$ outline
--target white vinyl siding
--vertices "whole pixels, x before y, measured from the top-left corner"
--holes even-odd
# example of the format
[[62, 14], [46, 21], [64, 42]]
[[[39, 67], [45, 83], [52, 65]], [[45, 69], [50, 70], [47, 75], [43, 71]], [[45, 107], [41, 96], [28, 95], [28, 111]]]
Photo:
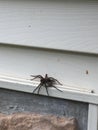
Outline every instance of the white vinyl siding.
[[[0, 0], [0, 88], [2, 88], [32, 93], [35, 88], [39, 83], [38, 81], [30, 81], [31, 77], [30, 76], [31, 74], [35, 75], [39, 74], [44, 76], [47, 72], [48, 75], [57, 79], [64, 85], [58, 87], [64, 92], [60, 92], [53, 88], [49, 88], [49, 92], [50, 96], [60, 98], [77, 101], [85, 102], [89, 104], [88, 113], [88, 130], [98, 130], [98, 124], [97, 126], [98, 118], [98, 55], [98, 1], [96, 0]], [[41, 95], [46, 95], [46, 92], [44, 88], [40, 92]], [[73, 53], [74, 52], [81, 52], [85, 54]], [[10, 46], [14, 44], [16, 46]], [[91, 55], [95, 53], [97, 55]], [[87, 53], [92, 53], [90, 54], [86, 54]]]
[[71, 51], [85, 52], [88, 53], [94, 53], [98, 54], [98, 2], [93, 0], [84, 0], [86, 1], [78, 0], [79, 1], [71, 0], [70, 1], [64, 0], [52, 0], [54, 1], [48, 0], [12, 0], [0, 0], [0, 43], [7, 44], [11, 44], [27, 46], [38, 47], [55, 49]]

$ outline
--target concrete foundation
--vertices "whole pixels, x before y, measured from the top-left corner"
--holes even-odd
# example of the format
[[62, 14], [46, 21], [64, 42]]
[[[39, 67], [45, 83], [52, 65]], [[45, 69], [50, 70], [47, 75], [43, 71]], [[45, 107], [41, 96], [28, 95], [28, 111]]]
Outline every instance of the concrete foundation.
[[62, 116], [71, 117], [75, 117], [77, 119], [79, 126], [79, 130], [87, 130], [88, 112], [88, 105], [87, 103], [72, 101], [63, 99], [53, 98], [51, 97], [38, 95], [27, 93], [15, 91], [4, 89], [0, 89], [0, 113], [11, 114], [11, 113], [22, 112], [29, 112], [45, 114], [50, 114]]

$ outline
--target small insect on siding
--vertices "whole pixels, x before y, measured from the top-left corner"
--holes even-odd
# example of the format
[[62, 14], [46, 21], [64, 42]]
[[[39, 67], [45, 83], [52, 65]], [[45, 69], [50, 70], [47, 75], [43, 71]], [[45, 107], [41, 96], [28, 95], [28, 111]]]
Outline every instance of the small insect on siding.
[[87, 76], [89, 73], [87, 69], [86, 72]]
[[56, 84], [61, 85], [62, 85], [58, 80], [52, 77], [48, 77], [48, 76], [46, 73], [44, 78], [42, 75], [31, 75], [31, 77], [35, 77], [34, 78], [30, 80], [35, 80], [33, 79], [39, 78], [40, 80], [40, 82], [38, 86], [34, 89], [33, 93], [37, 90], [38, 90], [37, 93], [39, 94], [41, 87], [45, 87], [48, 97], [49, 95], [48, 88], [51, 87], [55, 88], [56, 89], [61, 92], [63, 92], [55, 86]]

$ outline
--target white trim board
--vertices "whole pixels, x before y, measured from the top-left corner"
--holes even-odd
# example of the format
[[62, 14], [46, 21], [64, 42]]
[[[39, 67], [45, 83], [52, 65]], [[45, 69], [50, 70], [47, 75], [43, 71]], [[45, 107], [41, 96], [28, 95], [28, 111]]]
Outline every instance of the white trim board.
[[[89, 103], [98, 104], [98, 95], [97, 95], [93, 93], [92, 94], [90, 90], [84, 92], [82, 89], [74, 90], [73, 89], [68, 87], [69, 86], [65, 86], [59, 87], [61, 86], [55, 86], [62, 90], [62, 92], [59, 91], [51, 87], [50, 89], [49, 87], [49, 93], [51, 97], [53, 97], [65, 99], [79, 101]], [[25, 92], [32, 93], [33, 91], [39, 83], [40, 82], [33, 82], [35, 81], [31, 82], [30, 80], [21, 80], [16, 78], [6, 77], [2, 76], [4, 77], [0, 77], [0, 88], [2, 88], [14, 90]], [[41, 92], [40, 90], [40, 95], [47, 95], [47, 94], [44, 88], [42, 86]]]
[[94, 53], [98, 54], [98, 35], [97, 37], [98, 31], [98, 2], [93, 0], [82, 1], [80, 0], [75, 2], [70, 0], [70, 2], [69, 2], [65, 0], [60, 1], [58, 0], [53, 1], [47, 0], [46, 1], [40, 0], [31, 0], [19, 0], [11, 0], [3, 1], [5, 0], [0, 0], [0, 43], [7, 44], [21, 45], [25, 46], [38, 47], [55, 49], [71, 51], [85, 52], [88, 53]]
[[89, 103], [88, 114], [88, 129], [86, 130], [98, 130], [98, 105], [90, 104]]

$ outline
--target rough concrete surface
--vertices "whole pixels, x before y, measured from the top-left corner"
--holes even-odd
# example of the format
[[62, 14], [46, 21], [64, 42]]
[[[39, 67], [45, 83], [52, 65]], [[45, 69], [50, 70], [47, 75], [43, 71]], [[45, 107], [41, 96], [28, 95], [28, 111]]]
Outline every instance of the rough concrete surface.
[[0, 114], [0, 130], [78, 130], [77, 124], [77, 120], [76, 122], [75, 118], [69, 118], [61, 117], [50, 115], [33, 114], [32, 113], [18, 113], [9, 115]]
[[76, 118], [77, 121], [79, 126], [79, 130], [87, 130], [88, 114], [88, 105], [87, 103], [79, 102], [63, 99], [55, 98], [47, 96], [38, 95], [31, 93], [27, 93], [16, 91], [9, 90], [5, 89], [0, 89], [0, 113], [7, 114], [9, 115], [15, 113], [37, 113], [47, 115], [61, 116], [69, 118]]

